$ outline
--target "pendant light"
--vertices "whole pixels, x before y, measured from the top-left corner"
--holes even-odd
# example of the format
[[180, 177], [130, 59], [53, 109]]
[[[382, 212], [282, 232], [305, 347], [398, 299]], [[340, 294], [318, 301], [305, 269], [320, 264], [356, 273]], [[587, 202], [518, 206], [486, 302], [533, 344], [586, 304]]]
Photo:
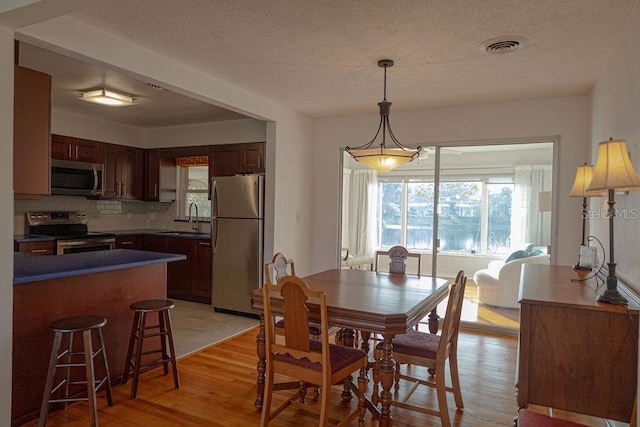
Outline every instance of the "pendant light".
[[[380, 119], [379, 126], [375, 135], [372, 140], [365, 144], [354, 148], [346, 147], [345, 150], [356, 160], [381, 173], [388, 172], [395, 168], [411, 161], [418, 157], [421, 150], [420, 146], [414, 148], [408, 147], [400, 143], [393, 134], [390, 124], [389, 119], [390, 108], [392, 103], [387, 101], [386, 96], [386, 90], [387, 68], [393, 66], [394, 62], [389, 59], [383, 59], [378, 61], [378, 66], [384, 68], [384, 96], [383, 101], [378, 103], [380, 114]], [[387, 133], [395, 146], [387, 149], [386, 143]], [[381, 133], [382, 138], [380, 143], [377, 147], [373, 144]]]

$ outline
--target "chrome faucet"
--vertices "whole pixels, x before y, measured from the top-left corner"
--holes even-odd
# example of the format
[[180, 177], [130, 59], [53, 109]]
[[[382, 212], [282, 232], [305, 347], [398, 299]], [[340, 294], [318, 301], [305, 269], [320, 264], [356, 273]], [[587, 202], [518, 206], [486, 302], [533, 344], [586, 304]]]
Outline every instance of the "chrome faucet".
[[[191, 202], [189, 206], [189, 223], [193, 223], [192, 228], [193, 229], [195, 233], [199, 233], [199, 224], [198, 207], [196, 203], [195, 202]], [[193, 221], [192, 214], [192, 207], [194, 207], [195, 205], [195, 211], [196, 215], [195, 217], [195, 221]]]

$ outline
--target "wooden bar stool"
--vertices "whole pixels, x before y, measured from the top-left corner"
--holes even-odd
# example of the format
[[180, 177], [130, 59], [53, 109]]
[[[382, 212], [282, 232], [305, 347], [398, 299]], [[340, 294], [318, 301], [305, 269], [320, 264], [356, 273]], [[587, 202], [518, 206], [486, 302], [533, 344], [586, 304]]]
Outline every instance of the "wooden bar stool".
[[[127, 382], [131, 369], [133, 373], [131, 398], [136, 398], [138, 382], [141, 369], [161, 364], [163, 365], [164, 375], [168, 375], [168, 364], [171, 362], [175, 388], [180, 387], [169, 311], [175, 306], [174, 301], [163, 299], [154, 299], [135, 302], [130, 305], [130, 309], [135, 312], [123, 377], [123, 385]], [[143, 345], [145, 338], [160, 337], [160, 348], [155, 348], [151, 350], [144, 350]], [[149, 326], [146, 325], [147, 313], [158, 312], [158, 324]], [[159, 358], [149, 362], [142, 363], [142, 357], [150, 354], [161, 353]], [[167, 341], [170, 349], [167, 353]]]
[[[40, 413], [39, 426], [45, 426], [50, 403], [64, 403], [66, 408], [67, 402], [82, 401], [87, 400], [91, 411], [91, 426], [98, 426], [98, 418], [96, 400], [96, 393], [102, 386], [106, 384], [106, 394], [108, 406], [112, 406], [112, 391], [102, 332], [102, 327], [108, 322], [104, 317], [87, 315], [65, 318], [54, 322], [50, 326], [54, 333], [54, 338]], [[69, 397], [70, 386], [86, 384], [87, 397]], [[73, 348], [73, 335], [78, 332], [82, 332], [83, 351], [78, 351]], [[98, 355], [103, 367], [103, 375], [101, 379], [96, 380], [94, 358]], [[85, 367], [85, 380], [77, 380], [71, 376], [72, 368]], [[57, 368], [62, 368], [64, 373], [62, 380], [54, 386], [55, 373]], [[54, 398], [54, 394], [60, 390], [64, 393], [62, 398]], [[92, 334], [95, 330], [97, 343], [94, 349]], [[61, 348], [65, 336], [69, 336], [66, 345]]]

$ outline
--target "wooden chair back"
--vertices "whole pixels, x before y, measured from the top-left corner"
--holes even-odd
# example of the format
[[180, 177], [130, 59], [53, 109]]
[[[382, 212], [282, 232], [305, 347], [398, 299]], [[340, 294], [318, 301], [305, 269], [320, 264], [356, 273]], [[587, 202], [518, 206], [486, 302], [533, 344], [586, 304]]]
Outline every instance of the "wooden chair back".
[[295, 275], [294, 259], [288, 258], [283, 252], [277, 252], [273, 257], [271, 263], [266, 263], [264, 267], [265, 271], [265, 279], [266, 283], [274, 284], [281, 278], [290, 275]]
[[[321, 339], [323, 350], [328, 344], [328, 330], [326, 310], [326, 297], [324, 292], [310, 289], [304, 280], [296, 276], [288, 275], [279, 279], [276, 284], [268, 283], [263, 286], [263, 293], [265, 324], [265, 334], [268, 360], [270, 355], [277, 354], [289, 354], [298, 359], [305, 357], [312, 362], [320, 362], [330, 370], [330, 361], [328, 357], [328, 351], [324, 354], [310, 351], [310, 344], [308, 326], [309, 320], [308, 316], [309, 310], [307, 304], [312, 303], [319, 305], [321, 318]], [[273, 312], [273, 304], [277, 301], [282, 311], [276, 315], [284, 319], [284, 343], [276, 343], [274, 328], [276, 321], [276, 316]]]
[[417, 253], [410, 253], [407, 249], [402, 246], [395, 246], [386, 251], [380, 250], [376, 251], [374, 271], [378, 271], [379, 260], [380, 256], [388, 256], [390, 261], [389, 266], [389, 273], [398, 274], [406, 274], [406, 262], [408, 258], [415, 258], [417, 264], [416, 275], [421, 276], [421, 255]]
[[455, 281], [450, 290], [444, 322], [442, 329], [441, 337], [436, 359], [440, 359], [445, 360], [449, 355], [454, 354], [457, 350], [457, 343], [466, 282], [466, 277], [463, 270], [460, 270], [457, 275]]

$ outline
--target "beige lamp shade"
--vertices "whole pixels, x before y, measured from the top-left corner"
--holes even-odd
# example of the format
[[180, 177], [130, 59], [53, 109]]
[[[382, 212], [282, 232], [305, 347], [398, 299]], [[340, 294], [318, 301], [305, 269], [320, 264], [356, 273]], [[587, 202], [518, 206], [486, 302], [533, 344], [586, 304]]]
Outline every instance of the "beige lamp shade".
[[354, 159], [364, 164], [380, 173], [385, 173], [411, 161], [418, 155], [418, 151], [407, 151], [400, 149], [376, 148], [371, 149], [353, 149], [348, 152], [354, 157]]
[[591, 183], [588, 188], [588, 191], [608, 190], [613, 189], [623, 191], [640, 188], [640, 180], [635, 171], [629, 157], [625, 140], [611, 140], [600, 142], [598, 146], [598, 155]]
[[593, 176], [593, 165], [587, 164], [582, 165], [579, 165], [576, 172], [575, 180], [573, 186], [570, 191], [569, 196], [572, 197], [593, 197], [602, 196], [602, 193], [599, 191], [589, 191], [588, 189], [591, 183]]

